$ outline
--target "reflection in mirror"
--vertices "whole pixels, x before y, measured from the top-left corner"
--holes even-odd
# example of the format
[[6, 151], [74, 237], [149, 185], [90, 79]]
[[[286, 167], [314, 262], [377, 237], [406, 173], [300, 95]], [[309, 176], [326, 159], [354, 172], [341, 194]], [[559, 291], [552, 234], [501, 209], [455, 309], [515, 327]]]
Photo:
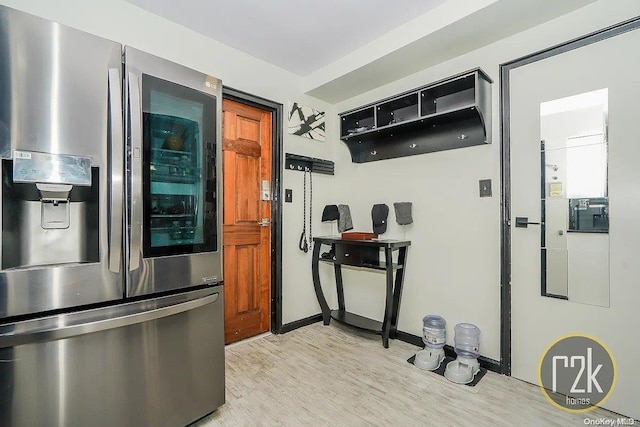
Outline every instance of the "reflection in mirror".
[[542, 188], [541, 215], [543, 219], [541, 231], [542, 279], [542, 295], [582, 303], [609, 307], [609, 203], [607, 187], [608, 142], [607, 137], [608, 103], [608, 88], [541, 103], [540, 107], [541, 171]]

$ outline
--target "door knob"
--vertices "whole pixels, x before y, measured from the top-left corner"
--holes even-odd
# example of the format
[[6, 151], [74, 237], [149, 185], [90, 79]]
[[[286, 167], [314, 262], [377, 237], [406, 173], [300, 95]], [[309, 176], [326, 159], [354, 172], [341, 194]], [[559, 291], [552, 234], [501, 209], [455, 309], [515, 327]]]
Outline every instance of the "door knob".
[[528, 221], [528, 217], [516, 217], [516, 222], [515, 226], [519, 228], [528, 228], [528, 225], [544, 225], [544, 222], [530, 222]]

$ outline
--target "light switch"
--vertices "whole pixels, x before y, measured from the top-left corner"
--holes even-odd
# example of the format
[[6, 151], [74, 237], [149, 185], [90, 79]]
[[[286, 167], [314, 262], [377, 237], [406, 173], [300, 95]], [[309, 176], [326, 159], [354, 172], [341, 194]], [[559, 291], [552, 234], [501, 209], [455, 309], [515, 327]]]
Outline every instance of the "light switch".
[[292, 203], [292, 189], [285, 189], [285, 202], [288, 203]]
[[491, 179], [482, 179], [484, 180], [479, 180], [479, 196], [482, 197], [491, 197], [492, 195], [492, 184]]

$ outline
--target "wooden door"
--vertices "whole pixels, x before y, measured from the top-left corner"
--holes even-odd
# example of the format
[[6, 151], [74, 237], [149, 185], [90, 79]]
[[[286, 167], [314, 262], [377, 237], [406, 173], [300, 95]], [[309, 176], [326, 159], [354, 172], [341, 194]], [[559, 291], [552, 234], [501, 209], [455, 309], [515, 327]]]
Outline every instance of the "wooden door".
[[223, 100], [223, 174], [224, 196], [224, 276], [225, 298], [225, 342], [230, 343], [268, 331], [270, 327], [271, 260], [271, 202], [262, 200], [262, 182], [266, 181], [271, 189], [271, 113], [230, 100]]

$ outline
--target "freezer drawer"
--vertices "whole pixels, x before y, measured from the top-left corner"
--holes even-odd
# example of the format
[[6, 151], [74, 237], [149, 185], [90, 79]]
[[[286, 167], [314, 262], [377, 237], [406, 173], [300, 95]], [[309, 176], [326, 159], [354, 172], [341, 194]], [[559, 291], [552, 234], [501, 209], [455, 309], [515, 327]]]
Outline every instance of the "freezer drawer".
[[224, 403], [223, 288], [219, 286], [156, 299], [0, 326], [0, 426], [184, 426], [215, 410]]

